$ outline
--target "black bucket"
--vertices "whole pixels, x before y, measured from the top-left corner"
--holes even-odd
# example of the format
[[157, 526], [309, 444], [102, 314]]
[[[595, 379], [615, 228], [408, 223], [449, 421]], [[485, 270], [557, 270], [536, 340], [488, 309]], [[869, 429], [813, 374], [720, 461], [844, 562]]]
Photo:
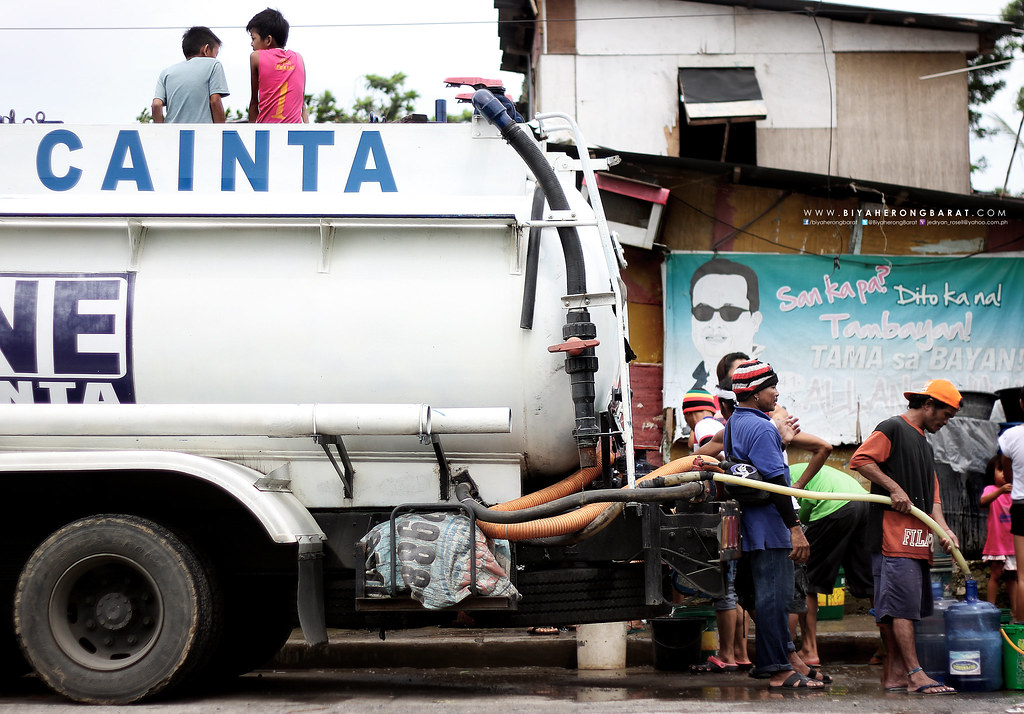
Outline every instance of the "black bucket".
[[1020, 405], [1021, 386], [996, 390], [996, 393], [1003, 408], [1006, 422], [1024, 422], [1024, 410]]
[[653, 664], [656, 669], [672, 671], [689, 670], [690, 666], [704, 663], [701, 658], [702, 646], [702, 636], [707, 620], [703, 617], [664, 617], [652, 619]]
[[961, 391], [962, 401], [957, 416], [986, 420], [990, 418], [997, 396], [995, 393], [971, 391]]

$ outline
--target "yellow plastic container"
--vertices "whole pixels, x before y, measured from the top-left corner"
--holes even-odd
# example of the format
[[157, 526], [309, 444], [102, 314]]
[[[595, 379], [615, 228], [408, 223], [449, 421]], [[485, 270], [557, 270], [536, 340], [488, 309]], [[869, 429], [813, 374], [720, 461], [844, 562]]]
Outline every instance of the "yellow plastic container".
[[843, 618], [845, 606], [845, 576], [844, 571], [840, 569], [831, 594], [822, 593], [818, 594], [818, 620], [837, 620]]

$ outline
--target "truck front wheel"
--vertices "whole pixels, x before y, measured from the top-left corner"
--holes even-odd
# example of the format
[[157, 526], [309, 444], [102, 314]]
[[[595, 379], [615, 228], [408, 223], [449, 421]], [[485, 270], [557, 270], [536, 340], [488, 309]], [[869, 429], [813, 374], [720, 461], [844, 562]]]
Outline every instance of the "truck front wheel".
[[18, 639], [29, 662], [52, 689], [80, 702], [122, 704], [138, 701], [181, 684], [209, 652], [214, 630], [213, 603], [209, 581], [195, 553], [169, 530], [151, 521], [131, 516], [113, 515], [84, 518], [61, 528], [44, 541], [29, 558], [21, 574], [15, 596], [14, 620]]

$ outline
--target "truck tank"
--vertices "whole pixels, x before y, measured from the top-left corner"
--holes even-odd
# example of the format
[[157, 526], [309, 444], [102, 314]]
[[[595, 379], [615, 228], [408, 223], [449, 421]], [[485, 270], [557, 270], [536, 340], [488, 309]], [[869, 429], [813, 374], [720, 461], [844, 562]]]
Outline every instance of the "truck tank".
[[[0, 577], [0, 660], [5, 673], [32, 668], [49, 687], [76, 701], [124, 704], [213, 682], [264, 665], [298, 625], [311, 646], [327, 641], [327, 627], [394, 628], [448, 622], [455, 611], [470, 612], [479, 626], [564, 625], [653, 617], [667, 611], [667, 563], [679, 579], [708, 594], [725, 594], [725, 562], [739, 556], [737, 505], [721, 501], [697, 458], [680, 459], [634, 481], [624, 297], [615, 244], [595, 194], [592, 207], [576, 188], [581, 170], [589, 187], [607, 163], [548, 152], [483, 89], [472, 98], [482, 116], [467, 124], [62, 126], [11, 125], [0, 134], [0, 475], [9, 504]], [[476, 555], [466, 572], [437, 547], [470, 543], [489, 551], [508, 582], [498, 592], [479, 587]], [[418, 600], [411, 587], [395, 587], [398, 570], [418, 585], [456, 583], [455, 599]], [[614, 483], [614, 456], [623, 456], [625, 489]]]
[[[609, 296], [618, 273], [598, 232], [594, 211], [575, 189], [576, 172], [567, 157], [551, 156], [572, 210], [534, 214], [536, 180], [520, 158], [487, 123], [463, 124], [313, 125], [269, 128], [249, 125], [131, 127], [28, 125], [7, 126], [0, 137], [6, 168], [0, 176], [0, 238], [0, 403], [187, 405], [423, 403], [433, 408], [498, 407], [511, 409], [510, 433], [443, 436], [444, 451], [453, 466], [470, 468], [484, 498], [497, 502], [520, 495], [530, 478], [563, 474], [579, 465], [572, 431], [574, 410], [563, 355], [547, 348], [564, 341], [566, 266], [554, 224], [576, 223], [586, 267], [586, 292], [595, 296], [590, 318], [598, 332], [595, 410], [605, 410], [620, 379], [623, 326]], [[306, 507], [390, 505], [397, 487], [408, 501], [437, 499], [437, 464], [427, 439], [409, 435], [345, 436], [344, 444], [357, 467], [352, 499], [347, 499], [333, 467], [314, 440], [253, 435], [156, 435], [72, 433], [21, 434], [0, 435], [0, 451], [166, 449], [229, 459], [286, 480]], [[540, 240], [532, 329], [520, 326], [530, 239]]]

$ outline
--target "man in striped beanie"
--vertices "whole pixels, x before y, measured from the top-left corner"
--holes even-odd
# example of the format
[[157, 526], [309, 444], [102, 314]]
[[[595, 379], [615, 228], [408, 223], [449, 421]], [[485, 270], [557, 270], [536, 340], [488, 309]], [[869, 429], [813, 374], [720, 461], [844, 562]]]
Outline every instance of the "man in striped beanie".
[[[762, 505], [744, 504], [741, 520], [743, 557], [736, 586], [749, 604], [752, 589], [756, 640], [754, 677], [768, 678], [770, 689], [805, 689], [820, 688], [831, 679], [804, 664], [795, 653], [788, 625], [790, 603], [794, 595], [794, 562], [807, 562], [809, 547], [789, 496], [774, 494]], [[727, 457], [754, 465], [766, 482], [789, 486], [790, 478], [781, 435], [769, 416], [778, 402], [778, 378], [770, 364], [756, 359], [742, 362], [732, 375], [732, 389], [736, 397], [736, 408], [726, 427]]]
[[[752, 397], [767, 388], [773, 387], [778, 384], [778, 378], [770, 364], [755, 359], [746, 361], [738, 365], [732, 376], [732, 390], [736, 396], [737, 402], [741, 402]], [[775, 400], [777, 401], [778, 391], [775, 389]]]

